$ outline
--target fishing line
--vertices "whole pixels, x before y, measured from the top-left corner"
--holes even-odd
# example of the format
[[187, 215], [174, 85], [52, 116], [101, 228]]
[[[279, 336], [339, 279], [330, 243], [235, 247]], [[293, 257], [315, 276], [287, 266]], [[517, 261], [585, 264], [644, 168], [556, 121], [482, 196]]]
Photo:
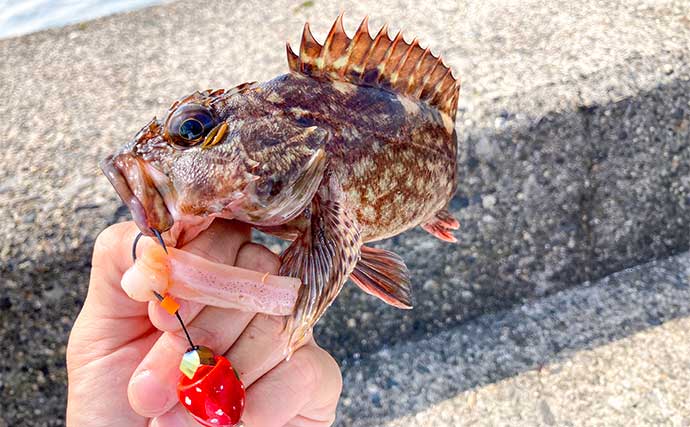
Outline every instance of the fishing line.
[[[188, 331], [179, 313], [178, 309], [174, 314], [178, 320], [190, 345], [191, 349], [196, 349], [199, 347], [194, 344]], [[153, 233], [162, 247], [166, 254], [168, 253], [167, 248], [161, 234], [158, 230], [151, 228], [152, 233]], [[137, 259], [136, 253], [136, 249], [139, 241], [143, 235], [140, 231], [135, 238], [133, 242], [132, 251], [132, 257], [134, 263]], [[158, 302], [163, 301], [164, 297], [160, 293], [153, 291], [154, 296], [160, 301]]]

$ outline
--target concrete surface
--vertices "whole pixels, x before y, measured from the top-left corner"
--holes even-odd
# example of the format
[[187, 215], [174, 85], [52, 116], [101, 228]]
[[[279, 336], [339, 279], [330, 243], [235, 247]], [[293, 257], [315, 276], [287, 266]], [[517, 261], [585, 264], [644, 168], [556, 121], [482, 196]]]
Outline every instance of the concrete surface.
[[459, 190], [450, 207], [461, 219], [460, 245], [446, 245], [416, 230], [381, 244], [401, 254], [413, 273], [416, 310], [404, 312], [390, 309], [349, 285], [317, 330], [320, 340], [345, 363], [382, 348], [423, 340], [477, 316], [519, 304], [642, 262], [687, 250], [690, 237], [690, 152], [687, 148], [690, 129], [690, 3], [686, 0], [582, 1], [575, 4], [534, 1], [441, 2], [424, 6], [415, 1], [384, 0], [351, 4], [332, 2], [208, 2], [180, 2], [0, 42], [0, 142], [0, 288], [0, 337], [6, 352], [0, 363], [0, 410], [9, 425], [21, 425], [30, 412], [37, 425], [59, 425], [64, 397], [64, 348], [68, 332], [85, 292], [91, 246], [99, 230], [129, 216], [96, 166], [97, 161], [129, 138], [154, 115], [161, 115], [173, 99], [197, 89], [232, 86], [247, 80], [265, 80], [286, 71], [283, 40], [298, 42], [302, 24], [307, 18], [321, 40], [340, 9], [346, 10], [345, 26], [352, 32], [363, 15], [370, 14], [372, 30], [388, 20], [395, 29], [402, 27], [442, 54], [464, 80], [457, 126], [461, 132]]
[[426, 339], [396, 344], [344, 364], [345, 392], [340, 409], [338, 426], [435, 427], [486, 426], [526, 427], [653, 426], [690, 427], [690, 316], [690, 252], [672, 258], [635, 267], [600, 280], [504, 311], [480, 317]]

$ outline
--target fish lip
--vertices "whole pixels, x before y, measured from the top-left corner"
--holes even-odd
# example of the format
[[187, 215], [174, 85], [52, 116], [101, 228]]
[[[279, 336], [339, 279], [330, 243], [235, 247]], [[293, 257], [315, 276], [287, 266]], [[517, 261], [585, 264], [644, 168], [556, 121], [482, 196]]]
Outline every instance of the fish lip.
[[152, 228], [162, 233], [168, 230], [173, 226], [174, 220], [163, 198], [139, 160], [131, 153], [109, 155], [98, 164], [124, 204], [128, 207], [137, 226], [144, 235], [153, 236]]

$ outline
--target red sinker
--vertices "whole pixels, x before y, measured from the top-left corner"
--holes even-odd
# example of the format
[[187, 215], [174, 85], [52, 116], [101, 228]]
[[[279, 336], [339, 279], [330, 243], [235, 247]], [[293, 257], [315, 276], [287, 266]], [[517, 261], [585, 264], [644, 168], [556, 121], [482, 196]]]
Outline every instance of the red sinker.
[[200, 366], [191, 380], [183, 374], [178, 383], [177, 389], [179, 401], [201, 425], [211, 427], [231, 427], [239, 423], [244, 409], [245, 401], [245, 390], [243, 384], [236, 374], [229, 361], [225, 357], [215, 356], [216, 365], [212, 366], [204, 365]]

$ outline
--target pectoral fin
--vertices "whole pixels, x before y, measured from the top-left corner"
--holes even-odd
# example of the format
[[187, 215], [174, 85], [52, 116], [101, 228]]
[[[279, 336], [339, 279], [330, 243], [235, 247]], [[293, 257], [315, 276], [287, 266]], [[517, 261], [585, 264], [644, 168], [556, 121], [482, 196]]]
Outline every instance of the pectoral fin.
[[402, 259], [395, 253], [381, 249], [362, 246], [361, 251], [361, 257], [350, 277], [352, 281], [368, 294], [372, 295], [393, 306], [404, 309], [412, 309], [409, 272]]
[[458, 241], [451, 231], [459, 229], [459, 222], [448, 210], [444, 209], [437, 212], [434, 217], [421, 225], [424, 230], [441, 240], [452, 243], [456, 243]]
[[305, 215], [309, 218], [307, 229], [289, 246], [281, 256], [282, 264], [279, 274], [300, 278], [302, 282], [294, 313], [287, 326], [291, 333], [288, 352], [293, 352], [308, 335], [314, 325], [337, 296], [345, 282], [359, 260], [361, 243], [360, 230], [352, 215], [336, 201], [324, 200], [317, 195], [312, 203], [311, 208]]

